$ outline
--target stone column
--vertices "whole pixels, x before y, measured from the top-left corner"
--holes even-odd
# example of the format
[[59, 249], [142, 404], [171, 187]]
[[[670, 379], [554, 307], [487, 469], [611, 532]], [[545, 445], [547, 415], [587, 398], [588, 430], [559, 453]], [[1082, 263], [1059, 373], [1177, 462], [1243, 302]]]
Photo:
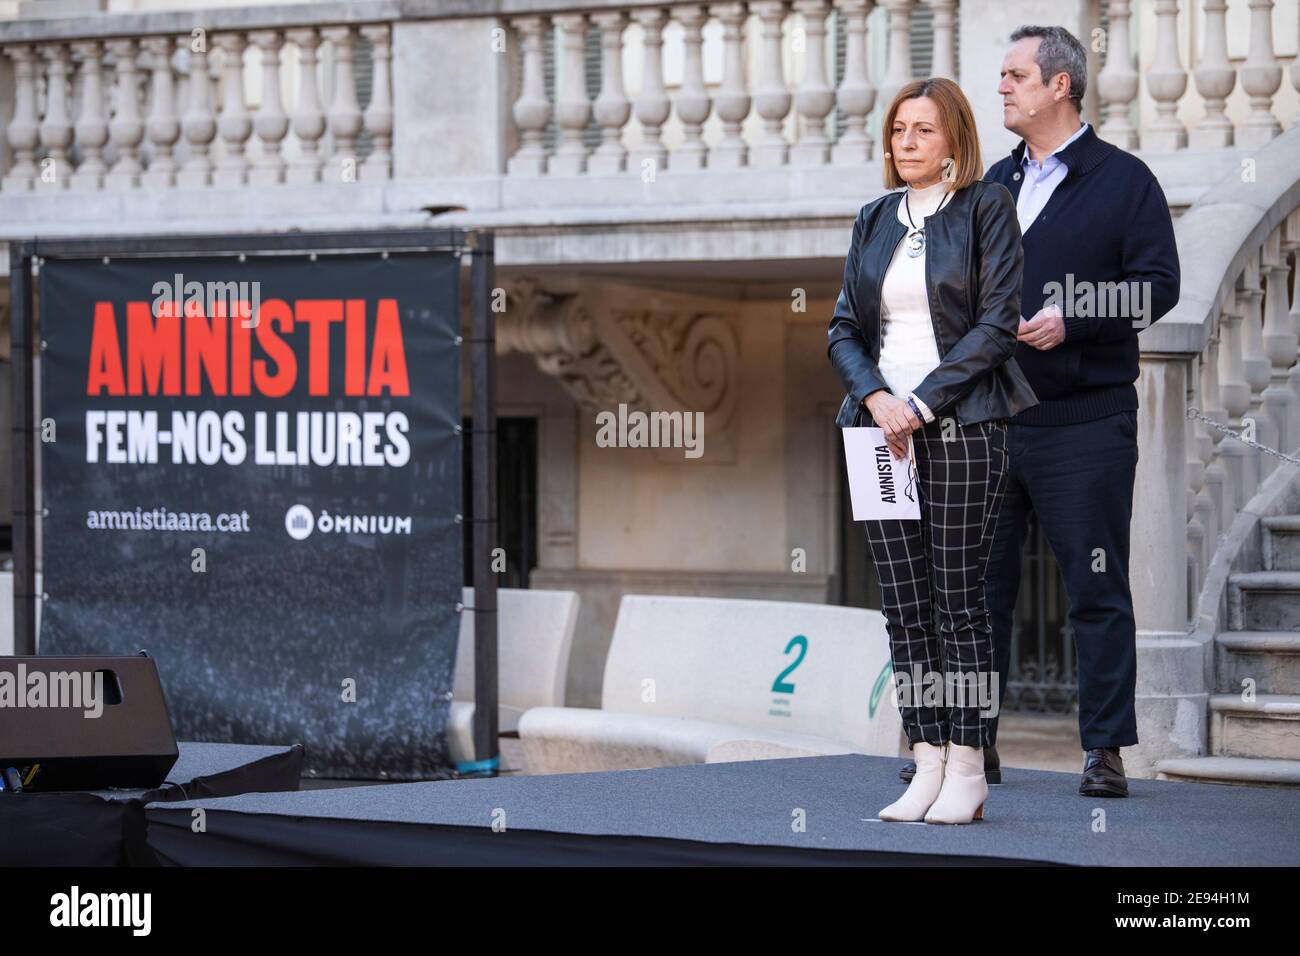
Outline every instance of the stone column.
[[1186, 407], [1188, 356], [1143, 353], [1140, 360], [1138, 434], [1140, 452], [1135, 483], [1131, 544], [1130, 576], [1137, 627], [1144, 630], [1184, 630], [1188, 621], [1185, 567], [1181, 557], [1186, 551], [1187, 504], [1185, 498], [1187, 486]]

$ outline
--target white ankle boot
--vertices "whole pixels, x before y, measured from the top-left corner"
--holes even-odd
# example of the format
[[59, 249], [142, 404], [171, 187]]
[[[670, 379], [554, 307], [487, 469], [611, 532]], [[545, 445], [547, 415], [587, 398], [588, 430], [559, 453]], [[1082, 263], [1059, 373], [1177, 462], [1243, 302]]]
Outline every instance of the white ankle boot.
[[921, 741], [912, 745], [912, 752], [916, 765], [916, 770], [905, 792], [898, 800], [881, 810], [878, 815], [881, 821], [921, 821], [930, 806], [940, 794], [944, 777], [944, 752], [941, 746]]
[[927, 823], [965, 824], [983, 817], [983, 808], [988, 792], [982, 748], [972, 747], [949, 743], [941, 792], [930, 807], [924, 818]]

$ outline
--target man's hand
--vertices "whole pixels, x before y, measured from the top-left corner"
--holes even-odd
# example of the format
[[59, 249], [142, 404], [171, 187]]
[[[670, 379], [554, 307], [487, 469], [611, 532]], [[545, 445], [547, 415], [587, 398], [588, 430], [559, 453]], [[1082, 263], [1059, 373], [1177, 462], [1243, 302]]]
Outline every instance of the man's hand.
[[885, 390], [878, 390], [867, 397], [864, 403], [877, 426], [882, 428], [895, 459], [900, 460], [906, 456], [908, 448], [908, 435], [921, 428], [924, 423], [918, 420], [908, 404]]
[[1019, 323], [1017, 339], [1041, 350], [1051, 349], [1064, 342], [1065, 330], [1061, 309], [1054, 305], [1049, 305], [1038, 311], [1027, 323], [1023, 320]]

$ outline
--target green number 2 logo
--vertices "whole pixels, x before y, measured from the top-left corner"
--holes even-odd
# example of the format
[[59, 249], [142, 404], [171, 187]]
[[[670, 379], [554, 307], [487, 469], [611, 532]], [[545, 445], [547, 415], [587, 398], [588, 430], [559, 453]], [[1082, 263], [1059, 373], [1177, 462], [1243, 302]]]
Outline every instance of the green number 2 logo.
[[[796, 635], [788, 643], [783, 653], [788, 656], [793, 648], [799, 647], [799, 656], [776, 677], [771, 690], [775, 693], [793, 694], [795, 690], [795, 683], [785, 680], [802, 662], [808, 651], [808, 638], [803, 635]], [[874, 716], [893, 671], [892, 660], [887, 662], [874, 683], [869, 700], [869, 718]]]
[[778, 675], [772, 687], [773, 693], [780, 693], [793, 694], [796, 685], [783, 679], [797, 668], [806, 655], [808, 647], [808, 639], [803, 635], [796, 635], [789, 642], [783, 653], [787, 656], [796, 645], [800, 648], [800, 655], [789, 666]]

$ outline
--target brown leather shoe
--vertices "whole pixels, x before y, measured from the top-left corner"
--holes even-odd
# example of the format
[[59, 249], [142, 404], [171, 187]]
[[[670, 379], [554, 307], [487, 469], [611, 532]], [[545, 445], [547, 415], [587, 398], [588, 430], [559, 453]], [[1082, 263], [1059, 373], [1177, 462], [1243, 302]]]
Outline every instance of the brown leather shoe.
[[[986, 782], [990, 784], [1001, 784], [1000, 761], [995, 747], [991, 746], [984, 748], [984, 759]], [[908, 761], [900, 770], [900, 779], [910, 784], [916, 768], [914, 761]]]
[[1128, 797], [1128, 787], [1119, 748], [1107, 747], [1087, 750], [1079, 791], [1081, 795], [1108, 797]]

